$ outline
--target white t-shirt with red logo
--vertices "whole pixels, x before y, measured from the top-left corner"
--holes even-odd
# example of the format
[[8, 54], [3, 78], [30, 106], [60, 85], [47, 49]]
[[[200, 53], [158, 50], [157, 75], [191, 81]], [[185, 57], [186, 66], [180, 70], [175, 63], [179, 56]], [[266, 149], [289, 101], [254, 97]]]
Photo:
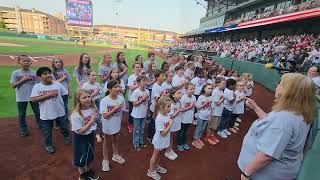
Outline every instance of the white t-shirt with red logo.
[[[82, 128], [86, 125], [88, 124], [92, 117], [94, 113], [94, 110], [90, 108], [90, 109], [85, 110], [81, 110], [82, 116], [77, 112], [73, 112], [71, 115], [71, 130], [77, 133], [78, 133], [77, 131]], [[94, 123], [93, 124], [88, 130], [81, 134], [83, 135], [87, 135], [96, 130], [98, 124]]]
[[211, 104], [212, 102], [212, 96], [207, 96], [209, 97], [202, 95], [200, 95], [196, 103], [196, 107], [202, 106], [207, 101], [209, 102], [206, 106], [200, 109], [197, 109], [197, 113], [198, 117], [199, 118], [203, 120], [209, 120], [211, 116], [211, 112], [212, 108]]
[[170, 116], [169, 114], [165, 115], [165, 116], [160, 113], [159, 113], [156, 118], [155, 123], [155, 133], [153, 138], [152, 143], [153, 144], [155, 149], [163, 149], [169, 147], [170, 143], [170, 132], [169, 132], [164, 136], [161, 135], [161, 132], [167, 128], [169, 124]]
[[[173, 118], [173, 123], [171, 128], [170, 131], [171, 132], [175, 132], [180, 130], [181, 128], [181, 124], [182, 118], [181, 120], [182, 116], [180, 115], [182, 115], [180, 111], [174, 119]], [[174, 103], [173, 101], [171, 104], [171, 108], [170, 113], [169, 111], [170, 116], [176, 112], [181, 108], [180, 102], [179, 101]]]
[[206, 79], [204, 78], [203, 78], [196, 77], [192, 79], [191, 82], [195, 87], [195, 89], [194, 94], [196, 95], [200, 95], [200, 93], [203, 87], [206, 83]]
[[[100, 110], [102, 125], [102, 129], [105, 134], [111, 135], [115, 134], [119, 132], [121, 128], [122, 110], [123, 108], [124, 110], [124, 98], [120, 96], [116, 96], [118, 97], [115, 99], [110, 98], [110, 95], [108, 95], [101, 100], [100, 105]], [[121, 107], [118, 112], [116, 112], [112, 115], [106, 119], [103, 116], [104, 113], [109, 112], [118, 105], [122, 105], [122, 109]]]
[[[129, 76], [128, 80], [128, 84], [129, 88], [131, 86], [137, 85], [136, 78], [137, 80], [137, 75], [135, 74], [133, 74]], [[133, 102], [132, 97], [132, 93], [134, 92], [129, 89], [128, 92], [128, 101]]]
[[196, 100], [195, 96], [193, 95], [190, 97], [186, 94], [182, 96], [180, 101], [181, 105], [181, 108], [185, 108], [189, 106], [191, 105], [189, 104], [194, 104], [194, 107], [186, 111], [182, 112], [181, 113], [182, 123], [185, 124], [191, 124], [192, 122], [195, 110]]
[[[148, 104], [147, 100], [137, 106], [133, 106], [132, 113], [131, 111], [131, 116], [134, 118], [145, 118], [147, 115]], [[138, 101], [144, 97], [150, 97], [150, 94], [148, 90], [146, 88], [143, 92], [140, 88], [138, 88], [132, 92], [132, 98], [133, 102], [134, 102]]]
[[162, 88], [162, 92], [160, 93], [165, 94], [169, 94], [171, 89], [172, 89], [172, 84], [167, 82], [166, 80], [165, 82], [163, 82], [161, 86]]
[[151, 102], [150, 109], [153, 113], [154, 112], [155, 104], [155, 97], [160, 97], [161, 95], [162, 90], [162, 86], [160, 86], [157, 82], [155, 83], [154, 84], [152, 88], [151, 97]]
[[82, 88], [88, 91], [89, 91], [90, 95], [93, 94], [96, 89], [98, 89], [98, 94], [96, 94], [96, 95], [92, 97], [93, 102], [94, 101], [100, 98], [101, 87], [99, 83], [96, 82], [94, 83], [85, 82], [82, 86]]
[[223, 107], [223, 102], [218, 106], [217, 107], [216, 102], [220, 101], [220, 97], [223, 96], [223, 90], [218, 89], [220, 88], [215, 88], [212, 93], [212, 115], [215, 116], [221, 117], [222, 115], [223, 110], [224, 106]]
[[[178, 76], [177, 74], [175, 75], [174, 76], [172, 80], [172, 86], [175, 87], [181, 85], [182, 82], [187, 80], [186, 79], [184, 76]], [[184, 94], [186, 93], [186, 90], [184, 86], [183, 85], [180, 89], [183, 95]]]
[[39, 102], [40, 115], [40, 119], [43, 120], [54, 120], [59, 117], [65, 116], [65, 110], [64, 103], [62, 97], [62, 96], [67, 94], [68, 92], [61, 83], [60, 83], [56, 81], [52, 81], [52, 84], [48, 85], [42, 84], [44, 83], [39, 83], [35, 85], [34, 86], [31, 93], [31, 97], [35, 97], [44, 96], [53, 91], [57, 91], [59, 93], [56, 97], [44, 100], [44, 101]]

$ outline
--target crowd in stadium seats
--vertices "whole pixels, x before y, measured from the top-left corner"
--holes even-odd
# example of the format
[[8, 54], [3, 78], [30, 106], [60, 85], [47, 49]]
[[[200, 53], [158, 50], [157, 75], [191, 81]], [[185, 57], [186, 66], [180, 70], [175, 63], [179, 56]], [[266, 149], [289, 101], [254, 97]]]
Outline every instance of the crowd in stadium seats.
[[241, 39], [240, 41], [220, 40], [216, 40], [201, 42], [194, 41], [192, 42], [181, 42], [177, 43], [169, 48], [174, 49], [182, 49], [204, 50], [213, 52], [216, 56], [223, 57], [230, 57], [235, 59], [248, 61], [255, 62], [263, 62], [267, 63], [272, 62], [276, 65], [285, 67], [298, 65], [297, 67], [304, 66], [308, 64], [320, 64], [320, 54], [319, 50], [320, 40], [320, 36], [312, 34], [302, 34], [300, 35], [280, 35], [260, 40], [253, 40]]
[[296, 12], [302, 11], [315, 8], [320, 7], [320, 0], [312, 0], [314, 1], [305, 2], [300, 4], [294, 5], [290, 5], [290, 6], [277, 9], [264, 9], [258, 10], [254, 13], [256, 14], [250, 14], [249, 16], [237, 18], [235, 19], [231, 19], [224, 24], [224, 26], [229, 26], [234, 24], [238, 24], [243, 22], [255, 20], [272, 17], [291, 13]]

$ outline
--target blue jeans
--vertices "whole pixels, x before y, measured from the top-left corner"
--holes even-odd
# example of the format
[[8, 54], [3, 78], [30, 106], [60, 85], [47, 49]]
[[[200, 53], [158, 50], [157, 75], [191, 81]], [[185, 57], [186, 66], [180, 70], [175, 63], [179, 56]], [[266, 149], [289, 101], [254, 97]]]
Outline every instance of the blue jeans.
[[[53, 145], [52, 140], [52, 135], [53, 121], [55, 120], [41, 120], [42, 127], [42, 131], [44, 139], [44, 142], [46, 146], [51, 146]], [[65, 116], [64, 116], [54, 119], [59, 122], [60, 130], [60, 131], [64, 137], [64, 138], [69, 137], [69, 132], [68, 130], [66, 121]]]
[[62, 97], [64, 103], [65, 111], [66, 120], [68, 121], [68, 101], [69, 95], [65, 95], [63, 96]]
[[187, 135], [188, 129], [190, 125], [191, 124], [186, 124], [182, 123], [181, 125], [181, 129], [178, 131], [177, 138], [177, 145], [180, 145], [187, 144]]
[[[28, 102], [17, 102], [18, 110], [18, 116], [20, 131], [24, 132], [28, 131], [28, 129], [25, 118], [26, 116], [26, 111]], [[38, 127], [41, 129], [40, 114], [39, 105], [38, 103], [34, 103], [30, 101], [31, 102], [29, 102], [34, 113]]]
[[[98, 112], [97, 116], [96, 120], [97, 126], [97, 133], [101, 133], [102, 129], [102, 126], [101, 117], [99, 113]], [[100, 108], [100, 100], [98, 99], [94, 101], [94, 102], [96, 106], [98, 111], [99, 112]]]
[[144, 118], [133, 118], [133, 126], [134, 124], [133, 133], [133, 143], [134, 147], [139, 147], [140, 144], [144, 144], [143, 140], [144, 130]]
[[205, 129], [208, 122], [209, 121], [205, 120], [198, 118], [197, 120], [197, 124], [194, 134], [193, 138], [196, 140], [196, 139], [200, 139], [204, 130]]
[[220, 124], [218, 128], [219, 132], [220, 131], [227, 129], [228, 127], [232, 112], [225, 108], [224, 107], [222, 114]]
[[128, 117], [129, 115], [128, 121], [128, 125], [134, 124], [133, 123], [133, 116], [132, 118], [131, 113], [133, 109], [133, 102], [129, 101], [128, 100], [129, 108], [129, 112]]

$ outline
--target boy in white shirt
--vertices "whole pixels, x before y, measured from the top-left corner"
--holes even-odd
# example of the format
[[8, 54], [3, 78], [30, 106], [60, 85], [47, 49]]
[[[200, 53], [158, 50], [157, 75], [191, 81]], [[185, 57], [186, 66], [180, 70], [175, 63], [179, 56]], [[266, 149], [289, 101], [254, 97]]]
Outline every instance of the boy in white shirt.
[[242, 81], [238, 81], [237, 84], [237, 90], [235, 91], [236, 99], [234, 104], [234, 108], [232, 112], [231, 119], [230, 123], [231, 131], [235, 131], [233, 130], [239, 131], [239, 128], [237, 127], [239, 124], [238, 122], [236, 125], [235, 121], [236, 122], [239, 116], [240, 117], [243, 113], [244, 115], [244, 111], [246, 96], [244, 90], [245, 83]]
[[155, 73], [156, 82], [154, 83], [151, 94], [151, 102], [150, 109], [152, 113], [152, 115], [149, 123], [148, 132], [148, 136], [147, 138], [149, 142], [151, 142], [155, 132], [155, 118], [158, 112], [158, 100], [162, 94], [163, 89], [162, 88], [162, 84], [165, 80], [165, 74], [163, 70], [157, 70]]
[[146, 90], [146, 86], [147, 80], [146, 76], [142, 75], [138, 76], [136, 80], [139, 86], [136, 90], [132, 93], [133, 107], [131, 115], [133, 118], [133, 122], [134, 126], [133, 131], [133, 145], [135, 149], [135, 150], [140, 151], [142, 147], [143, 148], [146, 147], [143, 140], [144, 128], [144, 122], [147, 115], [148, 104], [149, 98], [150, 100], [150, 95], [148, 90]]
[[180, 89], [183, 95], [184, 94], [186, 93], [185, 85], [186, 86], [187, 81], [185, 77], [184, 76], [184, 67], [182, 66], [177, 66], [176, 68], [175, 66], [176, 75], [174, 75], [172, 82], [172, 86], [175, 87], [181, 88]]
[[64, 103], [62, 97], [62, 96], [67, 94], [68, 92], [61, 83], [52, 80], [52, 72], [50, 68], [46, 67], [42, 67], [37, 70], [36, 75], [41, 78], [41, 83], [36, 84], [32, 89], [31, 98], [34, 103], [39, 103], [40, 117], [42, 125], [42, 129], [46, 148], [46, 150], [49, 154], [53, 154], [55, 151], [52, 141], [52, 134], [53, 122], [54, 120], [59, 121], [60, 130], [64, 137], [64, 144], [70, 144], [70, 140], [69, 133], [66, 122]]
[[128, 93], [129, 109], [128, 127], [129, 134], [130, 133], [132, 133], [133, 129], [133, 119], [131, 115], [132, 109], [133, 107], [132, 92], [139, 87], [139, 86], [136, 81], [137, 77], [140, 75], [142, 68], [140, 63], [134, 63], [132, 66], [133, 70], [133, 74], [130, 75], [128, 79], [128, 85], [129, 89]]

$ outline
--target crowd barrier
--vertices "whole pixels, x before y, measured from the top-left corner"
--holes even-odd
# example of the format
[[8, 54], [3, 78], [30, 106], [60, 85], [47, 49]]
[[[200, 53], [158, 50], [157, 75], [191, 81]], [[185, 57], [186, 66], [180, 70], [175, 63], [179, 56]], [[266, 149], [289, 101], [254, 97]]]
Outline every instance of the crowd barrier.
[[[320, 157], [320, 104], [318, 103], [316, 107], [316, 115], [315, 120], [310, 129], [306, 143], [303, 163], [298, 176], [296, 180], [316, 180], [320, 179], [320, 171], [319, 167]], [[233, 69], [239, 72], [240, 74], [245, 72], [253, 74], [254, 81], [262, 85], [268, 89], [274, 92], [276, 87], [276, 83], [280, 81], [280, 76], [278, 72], [272, 69], [270, 70], [265, 68], [264, 64], [254, 63], [246, 61], [241, 61], [229, 58], [224, 58], [216, 57], [212, 56], [211, 59], [217, 60], [221, 65], [227, 69]], [[170, 50], [169, 54], [175, 54], [173, 53], [182, 54], [180, 53], [189, 54], [195, 52], [192, 50], [181, 49], [177, 50]], [[210, 52], [200, 51], [196, 51], [199, 52], [205, 53], [210, 56]]]

